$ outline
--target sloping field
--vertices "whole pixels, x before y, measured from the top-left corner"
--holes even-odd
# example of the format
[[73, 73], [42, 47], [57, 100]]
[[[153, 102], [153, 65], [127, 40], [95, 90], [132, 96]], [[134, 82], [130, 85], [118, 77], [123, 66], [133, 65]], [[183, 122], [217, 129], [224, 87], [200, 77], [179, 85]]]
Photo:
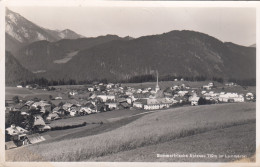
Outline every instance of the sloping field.
[[[9, 161], [85, 161], [91, 158], [108, 155], [112, 153], [116, 153], [150, 145], [161, 143], [184, 137], [209, 131], [244, 124], [250, 122], [255, 122], [256, 111], [255, 110], [255, 103], [243, 103], [237, 104], [223, 104], [203, 106], [191, 107], [192, 106], [173, 109], [164, 110], [147, 115], [144, 116], [126, 125], [111, 131], [91, 136], [74, 139], [63, 140], [58, 142], [40, 144], [38, 145], [32, 145], [22, 149], [16, 150], [10, 150], [6, 151], [6, 160]], [[19, 154], [22, 150], [23, 154]]]
[[[256, 123], [251, 123], [220, 129], [210, 131], [174, 140], [168, 142], [151, 145], [127, 151], [125, 151], [105, 156], [90, 159], [90, 161], [109, 161], [124, 162], [128, 161], [135, 162], [142, 161], [149, 162], [213, 162], [227, 162], [239, 160], [242, 158], [240, 157], [233, 157], [230, 155], [237, 155], [245, 157], [246, 161], [244, 162], [251, 162], [256, 160], [252, 158], [255, 153], [256, 149]], [[176, 155], [172, 157], [157, 156], [157, 154], [164, 155]], [[178, 156], [179, 155], [188, 155], [188, 157]], [[199, 155], [198, 157], [192, 156], [189, 154], [195, 155]], [[217, 156], [208, 156], [208, 154], [212, 154]], [[222, 157], [218, 155], [227, 155]]]

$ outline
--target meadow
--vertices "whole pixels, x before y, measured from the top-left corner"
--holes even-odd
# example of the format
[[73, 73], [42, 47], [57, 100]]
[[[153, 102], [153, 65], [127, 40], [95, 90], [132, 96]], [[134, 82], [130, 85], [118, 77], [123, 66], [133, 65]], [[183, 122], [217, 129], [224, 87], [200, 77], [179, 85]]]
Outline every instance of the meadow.
[[[135, 149], [147, 146], [176, 140], [176, 139], [194, 135], [214, 130], [251, 123], [255, 123], [256, 111], [255, 103], [234, 103], [232, 104], [223, 104], [199, 106], [193, 107], [191, 106], [164, 110], [146, 115], [130, 123], [115, 129], [111, 131], [79, 138], [75, 138], [54, 142], [31, 145], [27, 147], [6, 151], [6, 161], [87, 161], [93, 158]], [[223, 140], [220, 136], [218, 140]], [[22, 150], [23, 154], [19, 154]]]
[[157, 154], [172, 154], [187, 155], [191, 154], [202, 155], [212, 154], [217, 155], [243, 155], [247, 157], [242, 160], [248, 162], [254, 162], [255, 158], [254, 156], [256, 149], [256, 143], [255, 139], [256, 135], [256, 123], [252, 122], [247, 124], [239, 125], [226, 128], [209, 131], [207, 132], [189, 136], [166, 142], [153, 145], [146, 146], [131, 150], [108, 155], [100, 157], [92, 158], [88, 161], [106, 161], [123, 162], [127, 161], [134, 162], [221, 162], [240, 161], [241, 158], [233, 157], [215, 157], [211, 156], [201, 157], [169, 157], [157, 157]]

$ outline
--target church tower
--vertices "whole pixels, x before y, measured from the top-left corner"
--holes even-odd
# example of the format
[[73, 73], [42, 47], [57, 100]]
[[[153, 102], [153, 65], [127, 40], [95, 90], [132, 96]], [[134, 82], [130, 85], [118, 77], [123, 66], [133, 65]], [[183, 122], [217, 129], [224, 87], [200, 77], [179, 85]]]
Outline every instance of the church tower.
[[160, 90], [158, 82], [158, 70], [157, 72], [157, 83], [155, 88], [155, 92], [158, 92]]

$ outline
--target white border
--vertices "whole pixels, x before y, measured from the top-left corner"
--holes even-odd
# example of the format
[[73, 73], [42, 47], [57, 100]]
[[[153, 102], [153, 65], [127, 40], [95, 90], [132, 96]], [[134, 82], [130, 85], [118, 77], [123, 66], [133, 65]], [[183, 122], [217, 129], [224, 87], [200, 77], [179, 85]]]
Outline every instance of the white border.
[[[21, 167], [34, 166], [65, 166], [63, 167], [72, 166], [93, 166], [97, 167], [104, 166], [110, 166], [114, 167], [119, 166], [142, 166], [146, 167], [157, 166], [195, 166], [199, 167], [210, 166], [246, 166], [251, 167], [260, 166], [260, 159], [259, 155], [260, 145], [259, 141], [260, 137], [259, 131], [259, 122], [260, 116], [258, 112], [256, 112], [257, 128], [256, 135], [256, 144], [257, 150], [256, 163], [174, 163], [162, 163], [154, 162], [150, 163], [138, 162], [119, 162], [121, 163], [113, 162], [43, 162], [39, 163], [35, 162], [4, 162], [4, 120], [5, 116], [4, 107], [5, 90], [4, 79], [5, 70], [4, 66], [5, 62], [4, 56], [5, 52], [4, 40], [5, 26], [5, 6], [79, 6], [102, 7], [238, 7], [236, 8], [245, 7], [249, 7], [256, 8], [257, 17], [256, 18], [256, 29], [257, 39], [256, 43], [258, 48], [260, 48], [259, 32], [260, 28], [260, 2], [254, 1], [237, 1], [233, 2], [221, 1], [166, 1], [102, 1], [98, 0], [94, 1], [76, 0], [66, 0], [66, 4], [64, 0], [8, 0], [2, 1], [0, 0], [0, 66], [0, 73], [1, 77], [0, 82], [0, 90], [1, 94], [0, 99], [0, 166], [17, 166]], [[257, 49], [257, 85], [256, 89], [257, 93], [257, 98], [259, 97], [259, 60], [259, 50]], [[257, 99], [256, 111], [260, 108], [258, 100]]]

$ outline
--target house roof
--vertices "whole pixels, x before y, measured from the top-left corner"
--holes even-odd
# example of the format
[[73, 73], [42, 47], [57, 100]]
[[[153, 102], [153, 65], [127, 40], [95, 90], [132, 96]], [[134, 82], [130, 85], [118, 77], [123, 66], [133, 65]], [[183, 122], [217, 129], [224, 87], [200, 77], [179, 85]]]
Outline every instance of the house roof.
[[8, 128], [5, 130], [9, 133], [8, 134], [12, 135], [23, 134], [28, 132], [28, 131], [18, 126], [12, 127], [12, 126]]
[[46, 125], [43, 119], [40, 115], [35, 115], [34, 118], [35, 116], [34, 126], [44, 125], [45, 126]]

